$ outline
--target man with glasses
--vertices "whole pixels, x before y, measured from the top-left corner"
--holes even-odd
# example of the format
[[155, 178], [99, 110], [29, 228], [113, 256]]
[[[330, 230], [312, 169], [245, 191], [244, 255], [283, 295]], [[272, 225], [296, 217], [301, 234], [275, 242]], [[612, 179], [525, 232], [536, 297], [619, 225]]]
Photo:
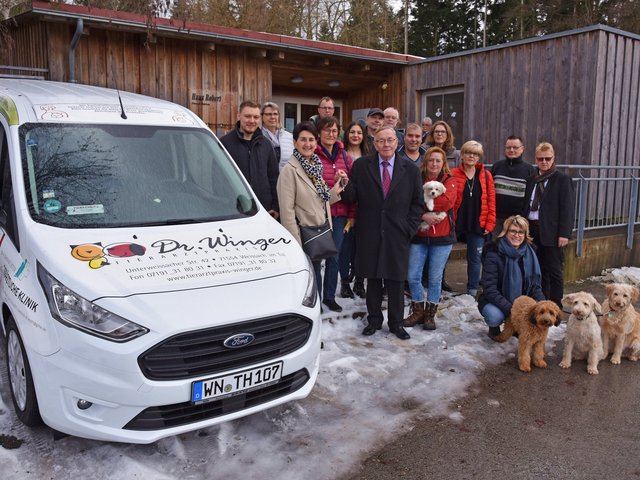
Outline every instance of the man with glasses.
[[335, 108], [333, 98], [326, 96], [321, 98], [317, 108], [318, 114], [312, 116], [309, 120], [312, 121], [318, 128], [318, 123], [320, 119], [334, 116]]
[[417, 231], [424, 209], [420, 170], [413, 162], [396, 155], [397, 139], [395, 131], [392, 127], [385, 126], [378, 129], [374, 138], [374, 146], [377, 154], [361, 157], [353, 164], [349, 183], [342, 194], [342, 200], [358, 203], [358, 216], [355, 224], [356, 242], [355, 276], [367, 279], [366, 301], [368, 314], [368, 323], [362, 332], [366, 336], [375, 334], [381, 327], [384, 319], [382, 312], [383, 284], [388, 293], [388, 329], [402, 340], [410, 339], [409, 334], [403, 329], [404, 300], [403, 296], [404, 282], [407, 277], [410, 240]]
[[392, 107], [387, 107], [383, 112], [383, 125], [391, 126], [395, 129], [398, 140], [398, 147], [402, 147], [404, 144], [404, 130], [397, 128], [399, 123], [399, 112], [396, 108]]
[[504, 220], [513, 215], [521, 214], [525, 205], [525, 189], [527, 180], [534, 174], [534, 167], [523, 160], [524, 144], [520, 137], [512, 135], [507, 138], [505, 145], [505, 158], [495, 163], [490, 170], [494, 179], [496, 198], [496, 226], [493, 231], [495, 236], [502, 231]]

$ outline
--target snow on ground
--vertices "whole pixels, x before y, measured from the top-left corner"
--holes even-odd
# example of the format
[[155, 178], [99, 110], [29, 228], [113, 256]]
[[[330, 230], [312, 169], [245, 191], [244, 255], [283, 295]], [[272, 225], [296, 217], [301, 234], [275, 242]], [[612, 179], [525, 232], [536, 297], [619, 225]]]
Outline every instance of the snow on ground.
[[[513, 339], [504, 344], [493, 343], [486, 335], [487, 329], [471, 296], [445, 296], [435, 332], [428, 332], [418, 328], [408, 329], [412, 339], [403, 342], [389, 333], [386, 326], [372, 337], [362, 337], [363, 319], [353, 319], [352, 313], [365, 310], [364, 300], [337, 299], [345, 308], [343, 313], [325, 318], [323, 322], [324, 349], [321, 354], [321, 369], [316, 386], [308, 398], [225, 424], [143, 445], [115, 444], [69, 437], [54, 441], [50, 430], [45, 427], [30, 430], [20, 424], [13, 412], [4, 365], [4, 350], [0, 351], [2, 366], [0, 381], [0, 470], [3, 480], [30, 478], [64, 479], [73, 478], [96, 479], [215, 479], [276, 478], [283, 480], [310, 478], [317, 480], [338, 478], [357, 465], [372, 450], [412, 427], [414, 421], [422, 417], [447, 415], [458, 421], [465, 421], [455, 408], [455, 400], [466, 395], [478, 372], [515, 356], [517, 343]], [[626, 267], [604, 272], [604, 276], [590, 280], [606, 282], [616, 281], [640, 285], [640, 269]], [[550, 330], [549, 342], [553, 343], [564, 336], [564, 325]], [[12, 436], [24, 443], [10, 450]]]

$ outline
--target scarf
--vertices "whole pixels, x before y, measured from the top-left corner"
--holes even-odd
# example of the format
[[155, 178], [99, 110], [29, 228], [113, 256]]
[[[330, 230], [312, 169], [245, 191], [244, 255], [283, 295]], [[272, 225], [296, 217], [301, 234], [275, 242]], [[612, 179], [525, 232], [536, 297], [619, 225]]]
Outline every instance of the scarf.
[[545, 173], [541, 175], [539, 172], [533, 176], [533, 180], [536, 185], [534, 188], [534, 194], [530, 210], [533, 211], [538, 211], [539, 209], [541, 200], [545, 190], [545, 183], [552, 175], [556, 173], [556, 167], [554, 163], [550, 169]]
[[[532, 248], [526, 241], [516, 249], [508, 240], [506, 237], [502, 237], [498, 244], [498, 251], [506, 257], [505, 266], [502, 284], [502, 293], [507, 300], [512, 303], [519, 296], [523, 294], [529, 294], [533, 286], [540, 283], [541, 275], [539, 264]], [[524, 276], [519, 264], [521, 258], [523, 259], [524, 271]]]
[[307, 175], [314, 185], [315, 188], [320, 197], [327, 203], [330, 199], [330, 195], [328, 187], [322, 176], [323, 171], [322, 167], [322, 163], [319, 157], [314, 152], [311, 156], [309, 160], [302, 156], [297, 149], [293, 149], [293, 155], [298, 161]]

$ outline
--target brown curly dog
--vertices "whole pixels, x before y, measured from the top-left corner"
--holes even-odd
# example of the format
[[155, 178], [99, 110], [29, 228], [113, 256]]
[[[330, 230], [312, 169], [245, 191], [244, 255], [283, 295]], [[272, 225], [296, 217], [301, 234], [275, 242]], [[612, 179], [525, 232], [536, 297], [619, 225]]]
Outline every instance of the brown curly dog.
[[604, 355], [606, 359], [612, 345], [613, 351], [610, 361], [614, 364], [620, 364], [623, 355], [634, 361], [640, 360], [640, 314], [634, 309], [633, 304], [638, 300], [640, 293], [637, 287], [625, 284], [615, 283], [606, 286], [607, 297], [603, 303], [602, 308], [603, 315], [601, 322]]
[[499, 342], [504, 342], [516, 334], [518, 338], [518, 359], [519, 369], [524, 372], [531, 372], [531, 355], [533, 351], [533, 364], [540, 368], [546, 368], [547, 364], [544, 359], [545, 353], [544, 348], [550, 326], [558, 326], [562, 319], [562, 313], [560, 309], [554, 302], [545, 300], [537, 303], [533, 298], [526, 296], [519, 296], [513, 303], [510, 315], [505, 323], [504, 330], [494, 339]]

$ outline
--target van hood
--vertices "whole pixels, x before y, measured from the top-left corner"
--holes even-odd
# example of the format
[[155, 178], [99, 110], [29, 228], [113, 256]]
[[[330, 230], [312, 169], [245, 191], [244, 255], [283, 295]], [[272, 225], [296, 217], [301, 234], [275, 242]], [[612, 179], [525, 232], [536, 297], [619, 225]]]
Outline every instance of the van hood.
[[305, 256], [295, 239], [278, 223], [265, 212], [260, 211], [255, 217], [208, 223], [173, 226], [106, 229], [76, 230], [53, 228], [38, 224], [32, 231], [42, 248], [43, 255], [36, 258], [48, 272], [77, 293], [91, 301], [106, 297], [122, 297], [145, 293], [158, 293], [242, 283], [279, 276], [309, 268]]

